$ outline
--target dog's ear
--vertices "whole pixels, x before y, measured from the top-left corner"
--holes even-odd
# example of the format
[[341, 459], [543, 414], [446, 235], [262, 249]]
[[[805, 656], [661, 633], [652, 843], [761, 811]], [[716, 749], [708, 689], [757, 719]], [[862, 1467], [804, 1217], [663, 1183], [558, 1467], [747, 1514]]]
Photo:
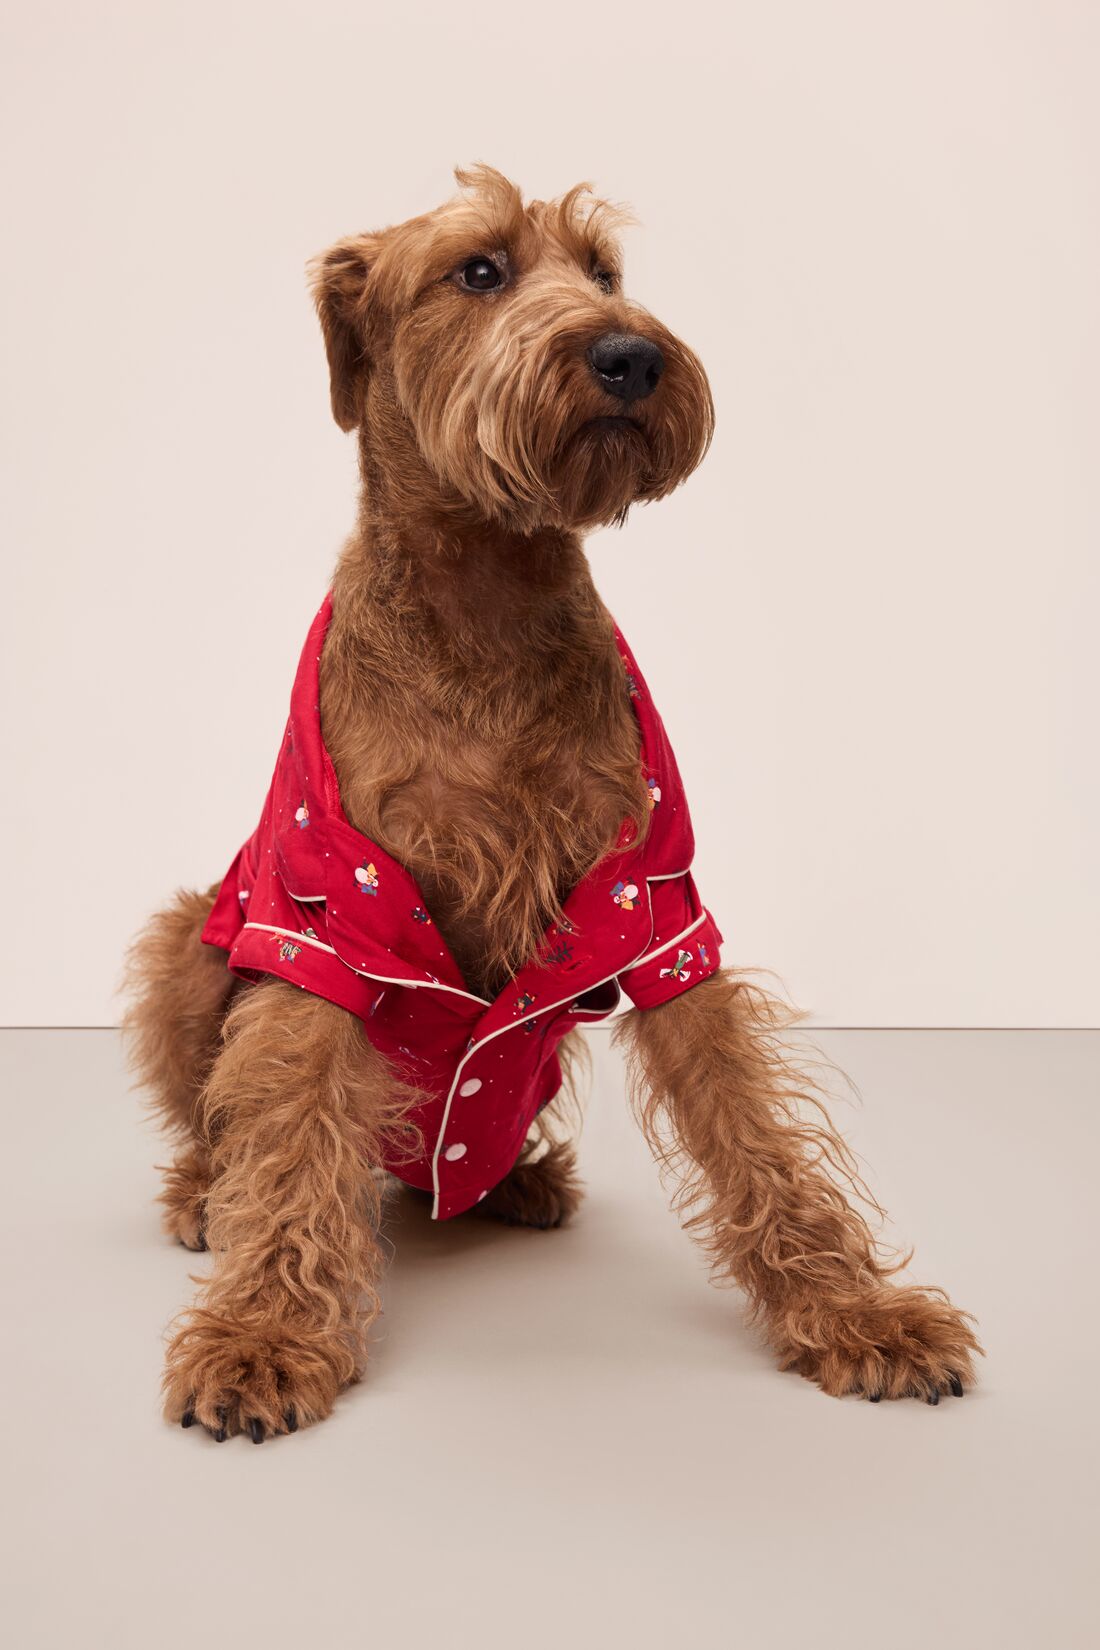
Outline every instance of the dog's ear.
[[310, 267], [312, 290], [322, 329], [329, 364], [332, 410], [337, 422], [345, 432], [357, 427], [360, 416], [361, 392], [368, 368], [366, 340], [366, 289], [371, 267], [379, 245], [378, 236], [364, 235], [344, 239], [313, 261]]

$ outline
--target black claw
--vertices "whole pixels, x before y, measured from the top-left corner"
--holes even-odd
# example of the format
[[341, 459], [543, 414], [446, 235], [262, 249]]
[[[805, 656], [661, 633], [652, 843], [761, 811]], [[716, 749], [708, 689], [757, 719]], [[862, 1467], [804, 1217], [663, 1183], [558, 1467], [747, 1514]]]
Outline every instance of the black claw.
[[211, 1435], [216, 1443], [220, 1443], [226, 1441], [228, 1435], [227, 1431], [224, 1427], [220, 1427], [216, 1430], [212, 1431]]
[[928, 1396], [926, 1400], [929, 1405], [935, 1406], [939, 1404], [940, 1400], [940, 1392], [938, 1388], [934, 1388]]
[[265, 1437], [264, 1427], [262, 1421], [257, 1418], [251, 1418], [248, 1423], [248, 1428], [253, 1444], [262, 1444]]
[[225, 1441], [228, 1435], [227, 1422], [227, 1409], [220, 1407], [215, 1410], [215, 1414], [218, 1421], [218, 1428], [212, 1432], [213, 1439], [219, 1443]]
[[190, 1400], [181, 1418], [180, 1424], [184, 1429], [189, 1428], [195, 1424], [195, 1416], [194, 1401]]
[[961, 1379], [956, 1373], [952, 1372], [949, 1377], [950, 1389], [953, 1395], [961, 1398], [964, 1394], [964, 1388]]
[[289, 1407], [284, 1414], [284, 1421], [288, 1433], [292, 1433], [298, 1430], [298, 1420], [294, 1407]]
[[869, 1402], [874, 1403], [880, 1403], [882, 1396], [881, 1392], [876, 1391], [868, 1395]]

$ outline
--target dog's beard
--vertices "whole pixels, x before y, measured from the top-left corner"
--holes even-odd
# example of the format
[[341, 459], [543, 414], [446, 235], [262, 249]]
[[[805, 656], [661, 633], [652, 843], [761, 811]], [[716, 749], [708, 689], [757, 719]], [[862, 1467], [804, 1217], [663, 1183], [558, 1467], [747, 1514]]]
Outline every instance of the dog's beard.
[[630, 506], [643, 495], [651, 463], [650, 444], [643, 427], [638, 422], [598, 415], [587, 420], [567, 436], [546, 480], [556, 513], [564, 524], [577, 527], [622, 522]]

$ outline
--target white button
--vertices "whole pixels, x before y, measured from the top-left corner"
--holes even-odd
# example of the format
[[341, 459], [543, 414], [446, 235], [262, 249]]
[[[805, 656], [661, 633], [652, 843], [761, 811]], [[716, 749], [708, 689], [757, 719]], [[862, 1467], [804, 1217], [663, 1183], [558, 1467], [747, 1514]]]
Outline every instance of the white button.
[[461, 1097], [468, 1097], [474, 1095], [482, 1088], [482, 1080], [475, 1078], [468, 1080], [461, 1085], [458, 1092]]
[[465, 1155], [467, 1148], [465, 1144], [461, 1143], [455, 1143], [446, 1148], [444, 1155], [447, 1161], [456, 1161], [460, 1159]]

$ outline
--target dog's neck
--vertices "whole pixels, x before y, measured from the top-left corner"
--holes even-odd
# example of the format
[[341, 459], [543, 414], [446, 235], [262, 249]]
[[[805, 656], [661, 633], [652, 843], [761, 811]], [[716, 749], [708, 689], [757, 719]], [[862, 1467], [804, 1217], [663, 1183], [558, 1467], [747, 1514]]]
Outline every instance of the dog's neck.
[[444, 661], [462, 662], [464, 674], [507, 673], [512, 682], [562, 642], [579, 618], [588, 621], [599, 604], [579, 535], [559, 528], [544, 528], [526, 534], [486, 519], [459, 495], [447, 491], [424, 463], [403, 423], [387, 419], [381, 431], [372, 421], [360, 434], [361, 490], [357, 530], [347, 544], [334, 581], [334, 598], [345, 627], [365, 636], [386, 627], [390, 652], [404, 643], [407, 662], [429, 647], [433, 671]]
[[354, 610], [356, 627], [373, 630], [379, 622], [419, 643], [430, 639], [436, 660], [462, 657], [471, 668], [480, 661], [513, 667], [559, 637], [578, 601], [586, 608], [593, 587], [586, 557], [575, 536], [548, 531], [533, 537], [516, 538], [486, 523], [473, 530], [456, 532], [453, 524], [416, 518], [400, 523], [363, 520], [341, 557], [334, 588], [337, 605]]

